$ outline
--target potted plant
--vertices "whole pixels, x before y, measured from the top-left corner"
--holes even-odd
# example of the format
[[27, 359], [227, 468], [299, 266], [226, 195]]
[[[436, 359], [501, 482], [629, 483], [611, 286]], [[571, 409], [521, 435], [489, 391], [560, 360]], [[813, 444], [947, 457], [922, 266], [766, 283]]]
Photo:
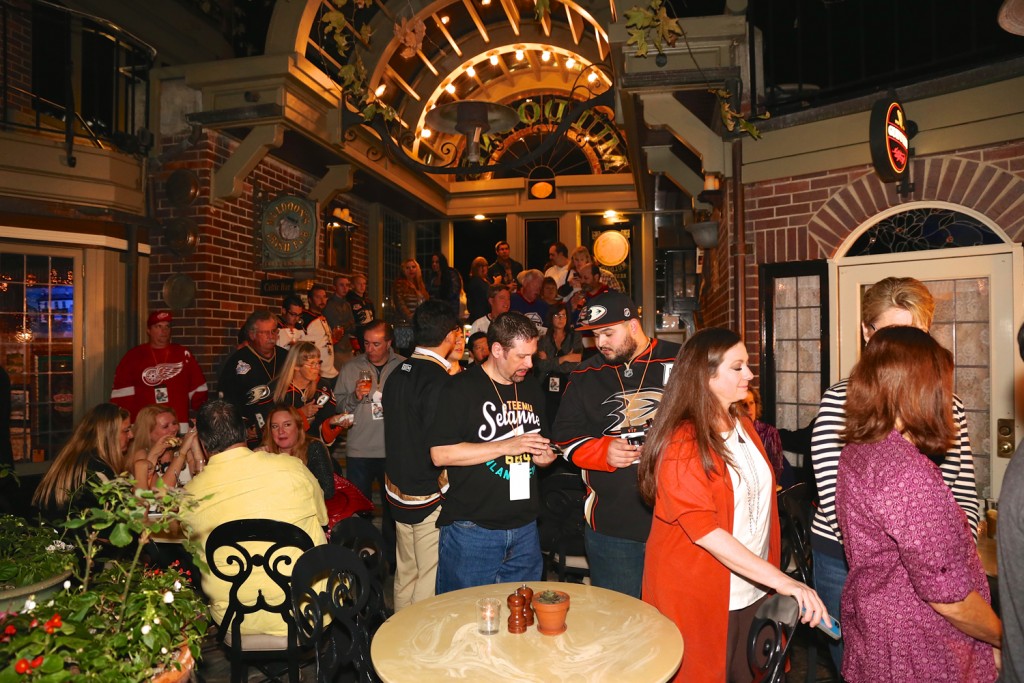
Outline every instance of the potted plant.
[[[140, 553], [152, 533], [165, 532], [180, 519], [180, 512], [194, 504], [185, 493], [160, 487], [155, 491], [136, 491], [133, 480], [120, 478], [90, 485], [98, 505], [72, 514], [65, 525], [79, 550], [82, 570], [75, 569], [75, 581], [67, 578], [50, 598], [29, 595], [15, 611], [0, 613], [0, 683], [37, 680], [54, 681], [175, 681], [185, 679], [199, 652], [208, 617], [206, 604], [190, 587], [188, 577], [176, 567], [165, 570], [143, 568]], [[153, 503], [163, 506], [163, 516], [148, 521], [146, 512]], [[121, 550], [122, 557], [107, 559], [111, 552]]]
[[570, 605], [570, 596], [563, 591], [551, 590], [544, 590], [534, 594], [532, 602], [538, 624], [538, 630], [544, 635], [556, 635], [566, 631], [566, 615]]
[[61, 540], [58, 530], [49, 527], [31, 525], [21, 518], [11, 515], [0, 515], [0, 613], [21, 607], [29, 595], [45, 597], [59, 589], [62, 583], [71, 576], [71, 571], [76, 562], [75, 547]]

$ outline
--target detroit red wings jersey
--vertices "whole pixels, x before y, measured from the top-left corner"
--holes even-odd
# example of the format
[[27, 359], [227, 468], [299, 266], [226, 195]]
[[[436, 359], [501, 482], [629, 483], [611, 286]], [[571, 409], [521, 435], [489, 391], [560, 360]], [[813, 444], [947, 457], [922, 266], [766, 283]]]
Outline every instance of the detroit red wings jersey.
[[141, 408], [154, 404], [166, 405], [174, 410], [180, 423], [187, 424], [189, 411], [202, 405], [207, 399], [208, 389], [205, 377], [195, 358], [186, 347], [173, 343], [162, 349], [153, 349], [147, 342], [128, 351], [117, 366], [110, 398], [112, 402], [130, 411], [133, 422]]

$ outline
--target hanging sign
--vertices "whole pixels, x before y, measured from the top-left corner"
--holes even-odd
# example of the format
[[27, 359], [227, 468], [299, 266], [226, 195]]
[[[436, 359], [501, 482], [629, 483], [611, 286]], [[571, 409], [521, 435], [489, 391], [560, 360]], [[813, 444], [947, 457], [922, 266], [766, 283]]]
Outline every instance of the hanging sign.
[[909, 160], [909, 139], [905, 114], [901, 104], [891, 97], [875, 102], [871, 112], [869, 141], [873, 165], [882, 182], [895, 182], [901, 180], [906, 171]]
[[262, 248], [261, 266], [263, 270], [314, 270], [316, 266], [316, 251], [318, 228], [318, 222], [315, 203], [299, 197], [284, 194], [269, 202], [264, 206], [259, 226]]

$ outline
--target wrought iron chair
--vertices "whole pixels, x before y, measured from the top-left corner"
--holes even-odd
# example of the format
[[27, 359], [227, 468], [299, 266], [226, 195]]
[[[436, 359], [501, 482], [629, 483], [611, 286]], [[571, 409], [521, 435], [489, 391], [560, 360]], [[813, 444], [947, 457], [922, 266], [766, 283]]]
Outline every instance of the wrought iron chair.
[[779, 493], [777, 498], [780, 521], [781, 544], [780, 565], [783, 572], [808, 585], [812, 585], [812, 554], [810, 542], [811, 520], [813, 514], [810, 487], [804, 483], [799, 483]]
[[[230, 663], [232, 683], [241, 683], [247, 679], [250, 661], [272, 680], [279, 680], [261, 664], [267, 661], [286, 660], [290, 683], [299, 683], [300, 651], [295, 621], [292, 613], [291, 596], [291, 569], [299, 555], [313, 547], [313, 542], [304, 531], [288, 523], [264, 519], [245, 519], [223, 523], [212, 531], [206, 543], [206, 561], [213, 576], [229, 584], [228, 607], [218, 628], [217, 639], [227, 649]], [[278, 614], [286, 625], [287, 635], [241, 633], [246, 617], [258, 612]], [[244, 587], [254, 573], [263, 574], [283, 593], [283, 600], [271, 603], [260, 588], [254, 600]]]
[[559, 581], [570, 581], [580, 583], [589, 576], [589, 565], [586, 557], [584, 535], [586, 523], [584, 514], [585, 486], [578, 472], [554, 472], [540, 481], [541, 509], [538, 525], [541, 548], [547, 559], [549, 570], [555, 572]]
[[318, 683], [329, 683], [334, 681], [343, 667], [353, 667], [359, 683], [374, 683], [378, 681], [370, 660], [370, 635], [360, 617], [369, 599], [372, 579], [365, 565], [355, 552], [339, 545], [325, 545], [313, 548], [299, 558], [292, 573], [292, 605], [296, 620], [300, 645], [314, 649]]
[[748, 636], [748, 658], [754, 673], [753, 683], [779, 683], [784, 680], [786, 659], [799, 619], [799, 607], [795, 598], [776, 594], [763, 603], [757, 611]]
[[331, 544], [341, 546], [353, 551], [363, 562], [369, 574], [369, 593], [367, 602], [362, 612], [361, 618], [367, 629], [371, 638], [379, 626], [394, 613], [386, 604], [384, 587], [388, 574], [388, 568], [385, 551], [385, 543], [382, 533], [371, 521], [358, 516], [352, 516], [338, 522], [331, 531]]

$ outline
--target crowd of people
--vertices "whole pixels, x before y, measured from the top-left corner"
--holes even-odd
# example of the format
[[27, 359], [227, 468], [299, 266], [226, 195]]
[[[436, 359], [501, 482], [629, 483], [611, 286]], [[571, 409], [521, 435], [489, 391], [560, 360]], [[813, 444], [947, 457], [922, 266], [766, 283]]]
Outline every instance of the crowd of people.
[[[368, 499], [379, 488], [397, 610], [439, 593], [490, 583], [538, 581], [545, 576], [538, 531], [542, 470], [553, 465], [579, 473], [586, 485], [585, 543], [592, 584], [642, 598], [676, 623], [687, 646], [678, 681], [750, 681], [746, 636], [758, 607], [774, 593], [794, 597], [811, 627], [841, 618], [843, 639], [832, 653], [846, 680], [995, 680], [1003, 632], [973, 543], [979, 512], [962, 402], [952, 393], [953, 358], [927, 334], [935, 303], [917, 280], [886, 278], [862, 295], [864, 353], [850, 377], [826, 391], [812, 437], [812, 458], [819, 499], [813, 534], [814, 587], [781, 572], [777, 486], [792, 477], [777, 430], [760, 421], [760, 403], [743, 338], [728, 329], [701, 329], [682, 346], [646, 335], [636, 305], [585, 249], [552, 244], [545, 270], [522, 267], [499, 241], [493, 264], [477, 258], [466, 281], [437, 253], [425, 280], [415, 259], [405, 262], [393, 288], [394, 321], [379, 320], [362, 275], [336, 278], [333, 297], [321, 286], [305, 307], [299, 297], [284, 297], [279, 315], [256, 310], [243, 325], [242, 342], [222, 366], [214, 401], [189, 351], [171, 343], [171, 314], [159, 311], [149, 317], [149, 342], [129, 351], [118, 370], [110, 402], [88, 412], [36, 491], [35, 503], [54, 514], [66, 509], [88, 476], [111, 477], [128, 470], [140, 487], [179, 486], [204, 499], [188, 520], [200, 543], [219, 522], [259, 516], [296, 524], [321, 544], [340, 468], [330, 446], [344, 434], [346, 476]], [[227, 596], [215, 577], [204, 573], [203, 584], [217, 618]], [[274, 634], [270, 623], [247, 625]]]

